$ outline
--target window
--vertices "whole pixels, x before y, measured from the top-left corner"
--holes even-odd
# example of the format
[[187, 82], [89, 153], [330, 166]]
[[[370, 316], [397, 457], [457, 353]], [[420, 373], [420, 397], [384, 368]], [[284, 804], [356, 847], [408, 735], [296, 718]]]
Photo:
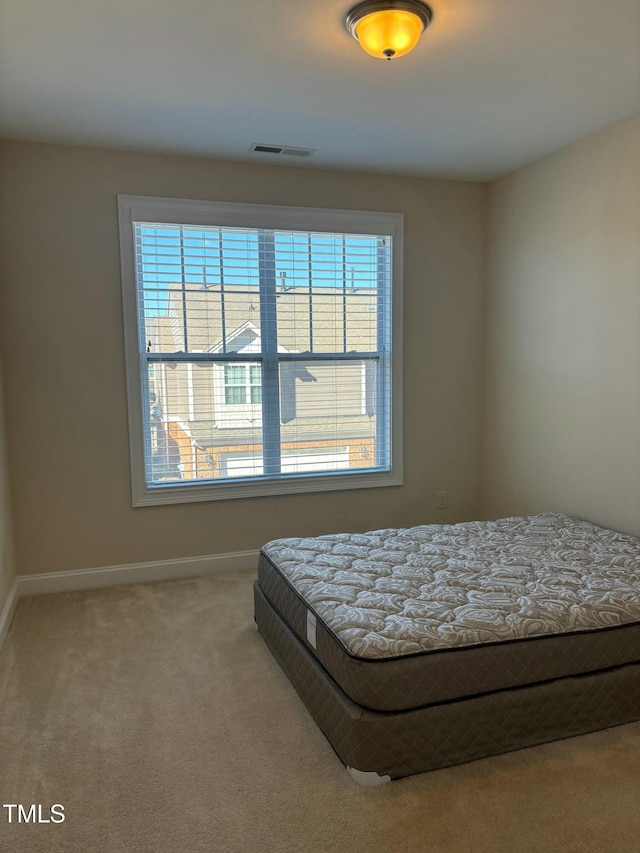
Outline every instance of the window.
[[402, 215], [249, 205], [122, 196], [119, 203], [133, 498], [138, 505], [401, 484], [402, 480], [401, 441], [401, 326]]
[[225, 397], [225, 405], [233, 405], [260, 404], [262, 400], [262, 381], [260, 365], [225, 365], [224, 369]]

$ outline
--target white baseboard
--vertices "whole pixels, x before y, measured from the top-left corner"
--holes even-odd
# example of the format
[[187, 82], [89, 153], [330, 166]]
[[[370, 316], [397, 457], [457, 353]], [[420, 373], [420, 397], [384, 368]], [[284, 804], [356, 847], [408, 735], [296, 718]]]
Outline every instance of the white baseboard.
[[17, 597], [105, 587], [126, 584], [182, 579], [207, 575], [226, 570], [257, 569], [258, 554], [256, 550], [181, 559], [159, 561], [58, 572], [18, 576], [16, 583], [17, 587]]
[[1, 651], [12, 622], [19, 596], [17, 582], [14, 582], [0, 615], [0, 651]]

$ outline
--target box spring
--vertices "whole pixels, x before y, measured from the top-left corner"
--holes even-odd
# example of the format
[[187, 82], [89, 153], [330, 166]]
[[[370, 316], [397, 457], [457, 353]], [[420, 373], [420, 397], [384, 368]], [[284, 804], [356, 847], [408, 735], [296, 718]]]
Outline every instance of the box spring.
[[260, 585], [255, 583], [255, 619], [261, 635], [339, 757], [349, 768], [391, 779], [436, 769], [617, 725], [640, 719], [640, 663], [630, 663], [589, 674], [563, 677], [533, 685], [515, 687], [412, 709], [386, 713], [368, 709], [353, 701], [333, 679], [268, 601]]

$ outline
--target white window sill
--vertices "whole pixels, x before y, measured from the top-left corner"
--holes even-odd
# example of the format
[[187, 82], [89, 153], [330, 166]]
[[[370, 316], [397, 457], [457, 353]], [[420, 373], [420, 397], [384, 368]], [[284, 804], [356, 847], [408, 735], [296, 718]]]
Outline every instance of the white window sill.
[[403, 484], [402, 474], [392, 471], [377, 471], [348, 474], [325, 474], [314, 477], [306, 476], [286, 476], [269, 480], [247, 479], [234, 482], [227, 481], [216, 483], [209, 481], [192, 485], [167, 483], [144, 488], [139, 494], [133, 493], [133, 506], [146, 506], [185, 503], [278, 495], [310, 493], [329, 491], [398, 486]]

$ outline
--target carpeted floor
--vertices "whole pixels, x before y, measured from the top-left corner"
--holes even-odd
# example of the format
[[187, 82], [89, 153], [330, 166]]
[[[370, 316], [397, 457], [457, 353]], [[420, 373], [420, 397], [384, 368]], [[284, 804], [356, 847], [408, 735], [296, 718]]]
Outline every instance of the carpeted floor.
[[22, 599], [0, 662], [0, 803], [64, 804], [66, 819], [63, 824], [7, 824], [7, 809], [0, 809], [0, 850], [7, 853], [282, 853], [402, 853], [416, 850], [431, 853], [638, 853], [640, 849], [640, 724], [635, 724], [366, 789], [353, 783], [257, 634], [252, 617], [252, 573], [235, 573], [200, 579]]

